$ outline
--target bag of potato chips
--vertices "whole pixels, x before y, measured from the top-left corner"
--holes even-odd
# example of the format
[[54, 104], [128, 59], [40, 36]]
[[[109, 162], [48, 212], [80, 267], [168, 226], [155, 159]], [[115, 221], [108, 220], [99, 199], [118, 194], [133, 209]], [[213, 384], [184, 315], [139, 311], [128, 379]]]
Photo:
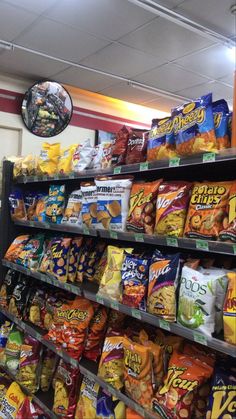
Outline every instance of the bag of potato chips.
[[61, 223], [63, 216], [65, 201], [65, 185], [50, 185], [49, 192], [49, 194], [46, 205], [46, 221], [49, 222], [59, 224]]
[[89, 378], [85, 376], [84, 375], [83, 380], [80, 389], [79, 397], [76, 408], [75, 417], [74, 419], [97, 419], [96, 411], [97, 401], [97, 396], [99, 388], [99, 384]]
[[84, 350], [83, 355], [86, 358], [95, 361], [97, 361], [101, 354], [102, 345], [104, 337], [106, 331], [107, 315], [107, 308], [96, 303], [94, 303], [95, 312], [93, 316], [89, 325], [89, 328]]
[[68, 281], [73, 282], [76, 280], [76, 276], [79, 260], [79, 258], [82, 247], [83, 238], [81, 237], [76, 237], [72, 239], [69, 254], [68, 274]]
[[19, 362], [19, 369], [17, 375], [17, 380], [33, 395], [39, 388], [39, 373], [40, 353], [41, 343], [36, 339], [29, 335], [25, 335], [21, 348]]
[[0, 405], [0, 415], [1, 419], [12, 419], [16, 418], [18, 410], [21, 406], [25, 400], [26, 396], [21, 389], [19, 385], [15, 381], [10, 384], [10, 385], [7, 390], [4, 397], [3, 398]]
[[59, 358], [49, 349], [44, 347], [43, 352], [42, 359], [42, 363], [40, 375], [40, 388], [43, 392], [47, 392], [50, 388], [55, 371], [57, 363]]
[[98, 376], [100, 377], [109, 384], [113, 387], [119, 390], [123, 387], [124, 381], [124, 369], [123, 365], [124, 361], [123, 338], [124, 339], [120, 332], [109, 329], [107, 333], [105, 338], [99, 365], [98, 372]]
[[155, 233], [161, 235], [168, 235], [178, 237], [182, 237], [186, 218], [192, 184], [188, 182], [177, 181], [173, 182], [162, 182], [159, 188], [156, 206], [156, 218]]
[[90, 165], [92, 161], [94, 148], [91, 146], [90, 141], [91, 140], [87, 139], [83, 141], [83, 144], [79, 144], [75, 150], [74, 151], [72, 159], [72, 170], [77, 173], [89, 168]]
[[38, 193], [33, 191], [28, 191], [30, 192], [25, 193], [24, 198], [25, 207], [28, 221], [29, 220], [33, 220], [35, 216], [35, 213], [38, 200]]
[[58, 173], [63, 174], [69, 174], [72, 170], [72, 160], [73, 154], [77, 146], [78, 145], [74, 144], [64, 149], [62, 149], [59, 157], [58, 168]]
[[78, 226], [82, 226], [82, 218], [81, 214], [82, 204], [82, 194], [80, 189], [72, 192], [69, 197], [62, 221], [62, 223], [68, 224], [72, 224]]
[[67, 364], [61, 359], [57, 368], [54, 380], [54, 393], [53, 412], [61, 418], [68, 419], [73, 419], [74, 417], [76, 405], [76, 399], [80, 374], [79, 369], [73, 367], [69, 364]]
[[0, 291], [0, 306], [7, 308], [9, 304], [12, 294], [21, 274], [15, 270], [9, 269], [6, 274], [4, 279], [3, 280]]
[[46, 222], [46, 212], [48, 197], [48, 195], [40, 193], [37, 197], [37, 201], [34, 214], [32, 218], [33, 221], [44, 222]]
[[162, 119], [156, 119], [154, 124], [149, 132], [147, 147], [147, 161], [151, 161], [160, 160], [171, 158], [176, 156], [175, 145], [175, 141], [173, 129], [173, 119], [169, 117]]
[[125, 412], [125, 403], [118, 399], [103, 388], [101, 387], [100, 386], [97, 397], [96, 418], [109, 419], [123, 419], [126, 417]]
[[51, 176], [55, 174], [57, 172], [58, 168], [58, 162], [60, 154], [60, 143], [48, 144], [50, 143], [43, 143], [41, 153], [40, 151], [39, 163], [38, 161], [39, 171], [43, 174], [45, 174]]
[[91, 227], [95, 227], [97, 223], [97, 189], [95, 184], [90, 182], [84, 182], [79, 186], [81, 186], [82, 200], [82, 210], [81, 208], [82, 223], [89, 228]]
[[19, 365], [19, 363], [21, 348], [23, 341], [23, 334], [18, 330], [14, 327], [10, 332], [9, 334], [7, 343], [5, 348], [6, 366], [10, 371], [14, 376], [17, 372]]
[[12, 221], [19, 220], [27, 220], [27, 214], [26, 212], [24, 200], [22, 192], [18, 189], [14, 189], [10, 194], [9, 197], [10, 209], [11, 217]]
[[227, 274], [228, 280], [229, 278], [229, 283], [224, 303], [223, 310], [224, 340], [229, 343], [235, 345], [236, 345], [236, 273], [234, 272], [230, 272]]
[[69, 258], [70, 247], [72, 239], [64, 237], [65, 238], [57, 238], [53, 239], [50, 243], [50, 250], [49, 248], [50, 255], [48, 268], [46, 272], [52, 275], [62, 282], [66, 282], [68, 278]]
[[219, 235], [219, 239], [222, 241], [236, 243], [236, 181], [234, 181], [230, 189], [228, 204], [228, 209], [223, 220], [223, 230], [220, 231]]
[[30, 237], [29, 235], [22, 235], [17, 237], [16, 237], [12, 243], [9, 247], [5, 254], [4, 259], [5, 259], [11, 262], [15, 262], [18, 256], [28, 241]]
[[44, 250], [44, 245], [45, 235], [41, 233], [31, 237], [24, 246], [22, 250], [19, 254], [15, 262], [21, 265], [22, 265], [28, 269], [37, 270], [39, 267]]
[[125, 227], [128, 214], [128, 206], [130, 194], [132, 183], [132, 178], [112, 177], [100, 177], [95, 179], [95, 181], [97, 188], [97, 228], [119, 231], [125, 231]]
[[219, 150], [225, 149], [230, 147], [230, 140], [228, 130], [228, 118], [229, 110], [227, 102], [223, 99], [221, 99], [217, 101], [212, 103], [213, 114], [214, 120], [215, 134], [216, 138], [217, 148]]

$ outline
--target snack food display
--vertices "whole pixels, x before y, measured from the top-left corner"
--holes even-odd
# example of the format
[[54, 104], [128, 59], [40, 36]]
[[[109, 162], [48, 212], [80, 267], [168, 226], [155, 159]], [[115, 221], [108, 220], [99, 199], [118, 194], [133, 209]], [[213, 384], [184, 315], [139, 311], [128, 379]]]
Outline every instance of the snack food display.
[[155, 120], [149, 133], [147, 147], [147, 160], [150, 161], [160, 160], [170, 158], [176, 156], [174, 130], [173, 119], [169, 117], [170, 118], [159, 119]]

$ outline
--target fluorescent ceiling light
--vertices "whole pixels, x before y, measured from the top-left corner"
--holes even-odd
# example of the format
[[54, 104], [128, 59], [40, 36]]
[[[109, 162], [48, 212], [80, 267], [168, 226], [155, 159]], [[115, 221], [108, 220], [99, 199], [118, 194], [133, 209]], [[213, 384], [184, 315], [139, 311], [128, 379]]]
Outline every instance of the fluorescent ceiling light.
[[227, 54], [233, 62], [236, 62], [236, 47], [234, 46], [230, 48], [229, 48], [227, 52]]
[[223, 35], [209, 28], [202, 25], [197, 22], [190, 19], [174, 11], [159, 4], [152, 0], [127, 0], [130, 2], [146, 10], [164, 18], [172, 22], [193, 32], [197, 33], [202, 36], [229, 47], [235, 46], [236, 42], [230, 38]]

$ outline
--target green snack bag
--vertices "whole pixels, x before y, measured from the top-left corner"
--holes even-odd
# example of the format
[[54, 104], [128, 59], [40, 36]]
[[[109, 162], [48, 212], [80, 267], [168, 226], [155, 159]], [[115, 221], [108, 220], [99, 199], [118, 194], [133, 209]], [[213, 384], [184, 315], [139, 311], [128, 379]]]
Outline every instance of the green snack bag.
[[17, 259], [17, 263], [18, 263], [29, 269], [38, 270], [39, 266], [42, 256], [44, 252], [44, 242], [45, 238], [44, 234], [37, 234], [30, 239], [24, 247], [22, 251], [20, 253]]
[[15, 328], [12, 328], [14, 329], [10, 332], [5, 350], [6, 362], [6, 366], [10, 371], [11, 373], [16, 374], [19, 366], [19, 362], [21, 347], [23, 340], [23, 334]]

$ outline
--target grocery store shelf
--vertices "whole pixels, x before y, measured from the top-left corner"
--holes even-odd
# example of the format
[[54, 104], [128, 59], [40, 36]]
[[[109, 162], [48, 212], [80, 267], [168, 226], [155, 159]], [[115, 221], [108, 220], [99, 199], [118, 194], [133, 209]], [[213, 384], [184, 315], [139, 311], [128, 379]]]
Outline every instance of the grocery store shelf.
[[43, 222], [31, 221], [24, 221], [18, 220], [13, 222], [15, 223], [13, 224], [20, 226], [36, 228], [50, 230], [58, 231], [66, 233], [73, 233], [81, 235], [97, 236], [97, 232], [96, 230], [92, 228], [90, 229], [86, 227], [82, 227], [82, 228], [75, 226], [77, 225], [65, 224], [60, 224]]
[[81, 295], [81, 288], [76, 285], [67, 283], [64, 283], [58, 280], [51, 276], [43, 274], [39, 272], [28, 269], [18, 264], [14, 263], [8, 261], [3, 259], [2, 261], [2, 265], [9, 268], [13, 269], [26, 275], [44, 282], [66, 291], [68, 291], [76, 295]]
[[213, 153], [206, 153], [180, 158], [176, 157], [168, 160], [164, 160], [149, 162], [138, 163], [129, 165], [120, 166], [99, 171], [90, 169], [84, 171], [80, 173], [72, 173], [66, 176], [64, 175], [56, 175], [52, 177], [46, 175], [36, 176], [22, 176], [16, 179], [16, 183], [26, 183], [45, 182], [74, 179], [88, 179], [103, 175], [132, 174], [136, 174], [139, 172], [149, 172], [167, 169], [190, 166], [216, 164], [219, 162], [226, 162], [232, 160], [236, 160], [236, 148], [232, 148], [221, 151], [217, 154]]
[[27, 395], [31, 397], [41, 408], [51, 419], [56, 419], [59, 417], [53, 413], [51, 409], [52, 409], [53, 403], [53, 393], [51, 392], [43, 392], [39, 390], [36, 394], [31, 394], [26, 387], [23, 386], [10, 371], [9, 369], [4, 366], [1, 365], [0, 368], [3, 371], [14, 381], [18, 383], [22, 389], [23, 392]]

